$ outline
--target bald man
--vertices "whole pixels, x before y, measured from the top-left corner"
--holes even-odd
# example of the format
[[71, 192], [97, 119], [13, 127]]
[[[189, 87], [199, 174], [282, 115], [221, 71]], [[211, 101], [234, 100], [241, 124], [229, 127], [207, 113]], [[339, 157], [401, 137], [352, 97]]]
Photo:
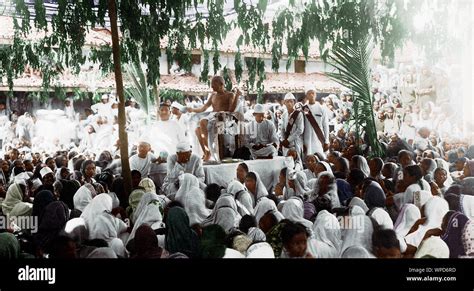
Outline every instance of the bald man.
[[[238, 102], [241, 92], [237, 89], [235, 93], [229, 92], [225, 90], [225, 84], [224, 79], [220, 76], [214, 76], [211, 81], [211, 86], [214, 92], [204, 105], [200, 108], [187, 108], [188, 112], [200, 113], [205, 112], [208, 108], [212, 106], [214, 112], [234, 112], [238, 104]], [[206, 161], [210, 159], [211, 155], [208, 142], [208, 125], [209, 121], [213, 119], [214, 114], [212, 114], [206, 118], [200, 119], [199, 125], [196, 129], [196, 134], [201, 146], [204, 153], [203, 159]]]
[[140, 172], [142, 177], [148, 177], [149, 171], [152, 163], [162, 162], [154, 156], [151, 152], [151, 147], [149, 143], [145, 142], [139, 142], [137, 154], [133, 155], [129, 160], [130, 164], [130, 170], [136, 170]]

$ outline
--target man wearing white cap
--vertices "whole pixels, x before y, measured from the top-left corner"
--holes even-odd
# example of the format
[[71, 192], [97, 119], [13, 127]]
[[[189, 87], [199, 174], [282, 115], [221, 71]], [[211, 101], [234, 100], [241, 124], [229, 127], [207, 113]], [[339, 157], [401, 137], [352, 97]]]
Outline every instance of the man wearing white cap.
[[307, 104], [303, 108], [303, 112], [305, 117], [304, 122], [304, 143], [303, 147], [304, 155], [313, 154], [317, 152], [324, 156], [326, 155], [324, 154], [329, 148], [329, 123], [327, 113], [319, 102], [316, 102], [316, 88], [307, 88], [306, 93]]
[[295, 105], [296, 99], [292, 93], [287, 93], [284, 98], [284, 103], [287, 110], [283, 112], [281, 119], [282, 121], [280, 125], [281, 140], [282, 140], [281, 144], [283, 151], [283, 155], [286, 156], [289, 149], [294, 148], [298, 155], [298, 160], [301, 160], [303, 149], [304, 118], [303, 113], [299, 110], [295, 110]]
[[46, 186], [51, 186], [53, 185], [55, 181], [55, 177], [53, 171], [47, 166], [45, 167], [43, 167], [40, 171], [41, 180], [43, 185]]
[[109, 97], [108, 94], [104, 94], [101, 98], [101, 103], [98, 103], [91, 106], [92, 111], [98, 115], [99, 116], [104, 116], [108, 118], [108, 120], [113, 120], [113, 114], [112, 105], [109, 101]]
[[253, 114], [256, 119], [249, 124], [249, 132], [247, 144], [254, 159], [270, 158], [270, 159], [277, 155], [278, 139], [275, 126], [271, 121], [264, 118], [265, 111], [263, 104], [256, 104], [254, 110]]
[[173, 199], [179, 187], [177, 186], [178, 179], [181, 174], [188, 173], [193, 175], [199, 179], [201, 189], [203, 189], [207, 186], [204, 184], [205, 176], [202, 161], [198, 156], [192, 153], [191, 147], [189, 143], [185, 141], [178, 144], [176, 148], [176, 153], [169, 156], [167, 162], [167, 175], [164, 181], [162, 189], [168, 197], [168, 198]]

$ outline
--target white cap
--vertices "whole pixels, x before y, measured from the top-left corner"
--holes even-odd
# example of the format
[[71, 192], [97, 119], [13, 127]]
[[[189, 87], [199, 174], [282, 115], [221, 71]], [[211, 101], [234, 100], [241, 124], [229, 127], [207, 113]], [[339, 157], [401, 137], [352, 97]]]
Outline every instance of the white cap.
[[264, 106], [261, 104], [256, 104], [254, 108], [254, 112], [252, 113], [256, 114], [260, 113], [263, 114], [265, 113]]
[[286, 94], [284, 98], [285, 102], [287, 100], [296, 100], [295, 96], [290, 92]]
[[305, 89], [305, 94], [308, 94], [309, 91], [313, 91], [316, 92], [316, 88], [314, 86], [310, 85], [308, 86], [306, 86]]
[[44, 176], [50, 173], [53, 173], [53, 171], [47, 166], [45, 167], [40, 170], [40, 174], [43, 179], [44, 177]]
[[109, 97], [109, 95], [107, 94], [103, 94], [101, 97], [101, 99], [108, 99]]
[[181, 142], [177, 144], [176, 148], [176, 152], [186, 152], [191, 151], [191, 146], [188, 142], [184, 141], [185, 142]]
[[248, 248], [246, 255], [247, 258], [275, 258], [274, 252], [271, 246], [271, 245], [266, 242], [261, 242], [253, 244]]
[[176, 108], [181, 111], [182, 110], [184, 106], [179, 103], [175, 101], [173, 103], [172, 101], [171, 107], [174, 108], [172, 107]]

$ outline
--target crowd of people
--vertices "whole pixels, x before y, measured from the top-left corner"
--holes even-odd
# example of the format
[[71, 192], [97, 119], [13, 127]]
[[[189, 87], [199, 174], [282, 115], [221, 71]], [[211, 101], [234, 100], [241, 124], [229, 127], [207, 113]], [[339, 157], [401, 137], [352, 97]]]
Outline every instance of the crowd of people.
[[[165, 102], [160, 104], [155, 121], [151, 121], [131, 102], [127, 109], [127, 127], [131, 141], [129, 149], [133, 191], [129, 194], [124, 191], [116, 124], [116, 104], [108, 95], [87, 111], [88, 115], [80, 121], [69, 100], [64, 111], [76, 130], [66, 141], [34, 141], [42, 134], [29, 134], [28, 128], [34, 128], [34, 122], [7, 121], [16, 124], [16, 132], [4, 136], [4, 157], [0, 162], [0, 202], [4, 228], [0, 227], [0, 258], [34, 257], [39, 258], [268, 258], [457, 258], [474, 256], [474, 146], [467, 133], [456, 119], [429, 76], [429, 71], [423, 71], [424, 82], [410, 90], [399, 84], [385, 88], [381, 86], [379, 73], [374, 74], [373, 109], [379, 140], [385, 152], [383, 157], [374, 156], [365, 136], [355, 134], [356, 122], [352, 117], [355, 97], [350, 91], [319, 97], [315, 88], [306, 87], [304, 96], [288, 93], [280, 101], [263, 104], [249, 104], [238, 91], [226, 92], [222, 78], [214, 77], [211, 83], [214, 93], [204, 102]], [[279, 155], [288, 157], [276, 184], [267, 189], [257, 171], [253, 171], [245, 161], [238, 164], [234, 179], [225, 185], [207, 183], [203, 163], [213, 158], [212, 134], [220, 111], [238, 113], [233, 121], [245, 124], [246, 131], [242, 143], [234, 145], [236, 158], [271, 160]], [[37, 219], [37, 227], [25, 227], [19, 217]]]

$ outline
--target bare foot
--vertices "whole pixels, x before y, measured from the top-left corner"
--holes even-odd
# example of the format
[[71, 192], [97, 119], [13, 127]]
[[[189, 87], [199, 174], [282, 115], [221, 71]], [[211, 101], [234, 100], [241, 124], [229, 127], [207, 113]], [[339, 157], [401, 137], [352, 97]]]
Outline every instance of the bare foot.
[[210, 151], [206, 151], [203, 157], [204, 162], [205, 161], [209, 161], [211, 157], [211, 155]]

